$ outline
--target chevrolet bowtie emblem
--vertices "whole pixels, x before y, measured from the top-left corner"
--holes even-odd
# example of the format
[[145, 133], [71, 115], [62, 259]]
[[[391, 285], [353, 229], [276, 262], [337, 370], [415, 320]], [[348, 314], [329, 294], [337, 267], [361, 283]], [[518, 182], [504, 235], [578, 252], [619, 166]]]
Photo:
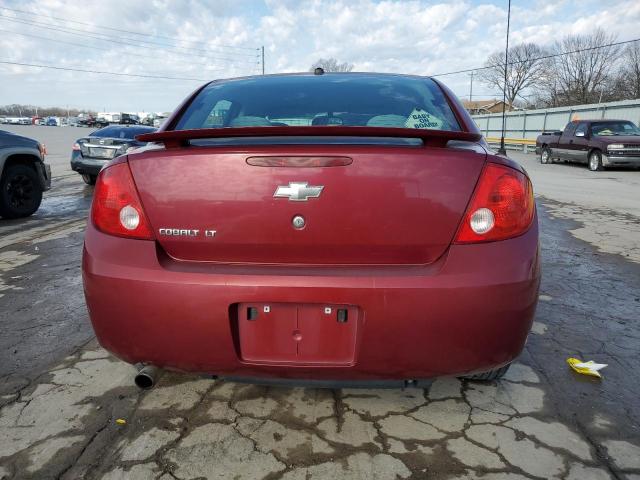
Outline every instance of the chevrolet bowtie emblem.
[[323, 190], [324, 186], [309, 186], [308, 182], [290, 182], [288, 186], [278, 186], [273, 196], [276, 198], [287, 198], [291, 201], [306, 201], [310, 198], [318, 198]]

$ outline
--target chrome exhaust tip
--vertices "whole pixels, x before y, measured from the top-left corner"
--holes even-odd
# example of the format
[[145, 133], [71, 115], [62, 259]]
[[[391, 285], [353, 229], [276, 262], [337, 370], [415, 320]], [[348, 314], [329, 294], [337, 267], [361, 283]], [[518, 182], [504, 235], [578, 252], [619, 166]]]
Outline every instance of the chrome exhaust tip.
[[141, 389], [146, 390], [153, 388], [156, 384], [162, 372], [161, 368], [151, 365], [146, 365], [141, 368], [135, 376], [134, 381], [136, 385]]

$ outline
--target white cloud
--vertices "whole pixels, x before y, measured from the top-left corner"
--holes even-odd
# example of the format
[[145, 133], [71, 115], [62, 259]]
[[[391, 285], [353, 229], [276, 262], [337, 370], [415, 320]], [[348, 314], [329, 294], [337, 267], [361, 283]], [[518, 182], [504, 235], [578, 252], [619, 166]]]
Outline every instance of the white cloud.
[[[260, 73], [257, 47], [265, 45], [267, 73], [307, 70], [318, 57], [332, 57], [355, 64], [356, 70], [432, 74], [480, 66], [491, 52], [503, 49], [506, 24], [505, 2], [465, 1], [317, 0], [301, 2], [294, 0], [219, 0], [215, 2], [204, 0], [112, 0], [108, 2], [86, 2], [79, 8], [77, 2], [58, 0], [31, 2], [6, 0], [0, 6], [32, 12], [36, 16], [27, 16], [0, 10], [0, 14], [50, 23], [61, 30], [76, 28], [75, 35], [29, 26], [0, 19], [0, 29], [23, 33], [86, 46], [82, 47], [0, 32], [0, 59], [18, 62], [37, 63], [130, 73], [210, 79]], [[0, 103], [35, 103], [51, 105], [73, 105], [101, 109], [170, 110], [201, 82], [140, 79], [0, 65]], [[591, 0], [578, 1], [538, 0], [515, 4], [512, 11], [511, 42], [529, 41], [547, 45], [569, 33], [586, 33], [598, 25], [617, 34], [620, 40], [637, 37], [640, 20], [640, 3], [636, 0], [622, 0], [604, 4]], [[158, 36], [150, 37], [110, 30], [98, 30], [125, 44], [101, 41], [81, 32], [90, 26], [51, 19], [47, 15]], [[468, 90], [468, 75], [442, 77], [457, 92], [463, 94]], [[167, 43], [170, 36], [175, 46], [163, 48], [152, 43]], [[492, 93], [478, 84], [473, 90], [480, 93]], [[253, 47], [248, 50], [227, 47]]]

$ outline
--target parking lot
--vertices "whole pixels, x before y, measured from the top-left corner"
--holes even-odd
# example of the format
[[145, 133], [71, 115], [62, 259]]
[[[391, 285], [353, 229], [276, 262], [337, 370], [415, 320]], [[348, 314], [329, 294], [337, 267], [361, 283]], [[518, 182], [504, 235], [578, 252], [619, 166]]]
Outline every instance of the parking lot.
[[[80, 272], [83, 231], [93, 191], [67, 165], [72, 143], [90, 130], [72, 127], [2, 126], [6, 129], [46, 143], [54, 181], [37, 214], [27, 219], [0, 222], [0, 479], [26, 478], [151, 479], [237, 478], [330, 479], [342, 478], [413, 479], [640, 479], [640, 356], [640, 170], [589, 171], [583, 166], [561, 164], [541, 165], [533, 154], [511, 153], [531, 174], [536, 194], [541, 232], [543, 278], [537, 316], [524, 353], [501, 382], [464, 382], [454, 378], [437, 379], [429, 389], [386, 390], [277, 388], [247, 385], [165, 372], [157, 388], [142, 392], [133, 385], [134, 368], [111, 357], [95, 343], [85, 307]], [[565, 362], [571, 356], [608, 364], [602, 380], [576, 375]]]

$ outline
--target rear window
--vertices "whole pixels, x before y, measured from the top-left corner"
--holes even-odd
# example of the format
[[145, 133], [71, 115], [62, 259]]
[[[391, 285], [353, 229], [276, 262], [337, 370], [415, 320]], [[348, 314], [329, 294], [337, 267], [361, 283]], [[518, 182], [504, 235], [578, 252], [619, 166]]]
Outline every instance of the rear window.
[[96, 137], [114, 138], [127, 139], [134, 139], [135, 136], [156, 131], [156, 129], [152, 127], [124, 127], [110, 126], [97, 130], [89, 136]]
[[359, 126], [428, 129], [437, 130], [460, 131], [460, 127], [450, 107], [438, 85], [429, 78], [357, 74], [326, 74], [321, 76], [311, 75], [260, 77], [213, 83], [203, 89], [185, 111], [175, 126], [175, 130], [209, 128], [273, 126]]

